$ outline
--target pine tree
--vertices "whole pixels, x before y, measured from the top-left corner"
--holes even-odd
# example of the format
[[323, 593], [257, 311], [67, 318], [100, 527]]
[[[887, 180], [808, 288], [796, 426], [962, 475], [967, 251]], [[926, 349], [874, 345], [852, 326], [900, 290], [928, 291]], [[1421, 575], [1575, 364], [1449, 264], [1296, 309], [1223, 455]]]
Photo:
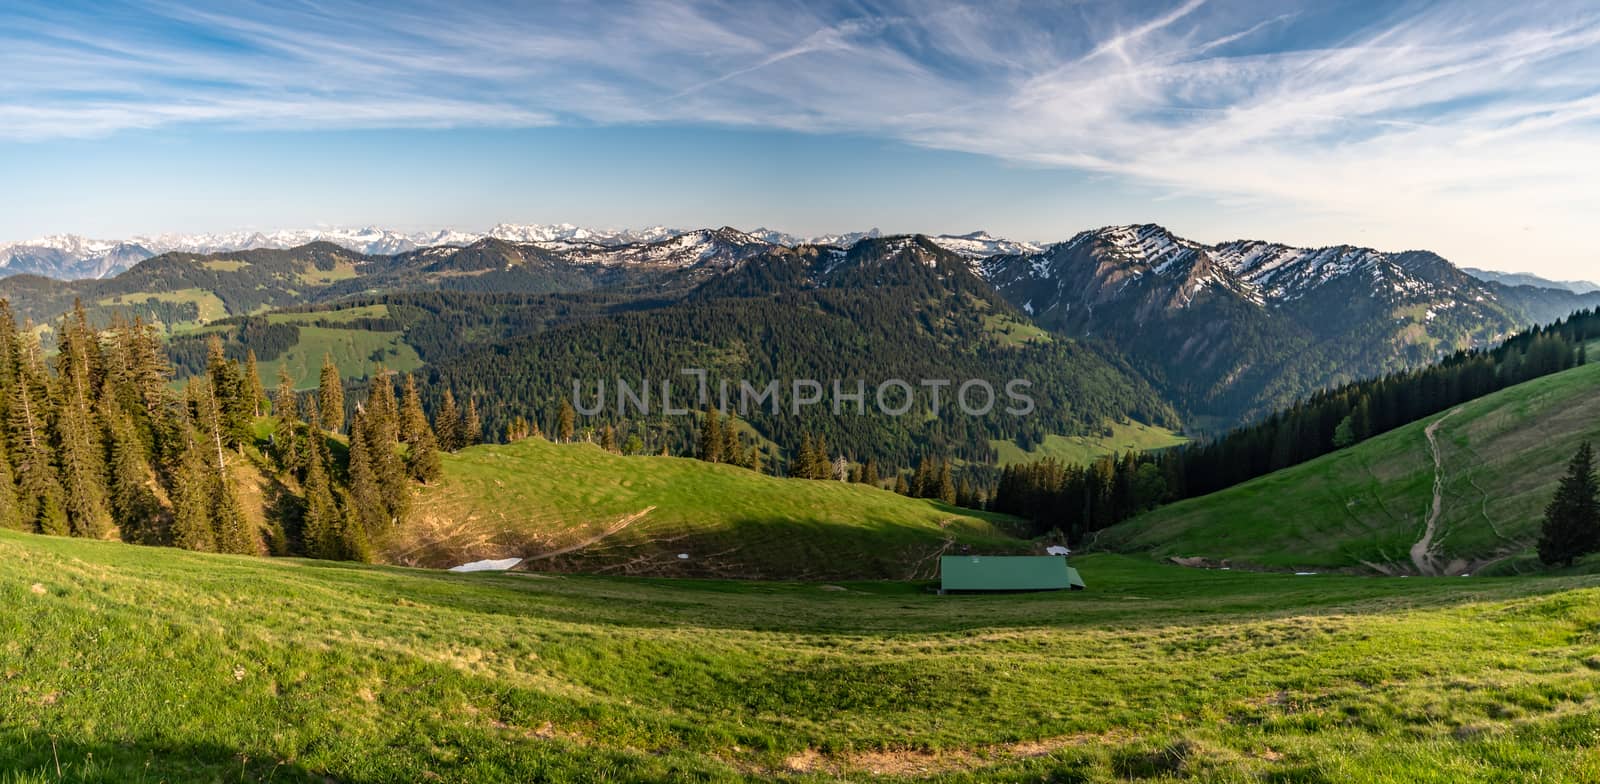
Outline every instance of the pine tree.
[[[400, 435], [400, 417], [390, 373], [380, 366], [373, 375], [361, 414], [361, 421], [371, 468], [379, 490], [379, 497], [383, 504], [385, 525], [377, 525], [371, 517], [364, 517], [363, 521], [372, 525], [365, 530], [373, 539], [403, 519], [409, 510], [410, 490], [406, 465], [398, 450]], [[352, 439], [355, 429], [352, 425]]]
[[210, 403], [216, 412], [221, 442], [229, 448], [240, 448], [254, 439], [253, 418], [256, 405], [252, 400], [253, 394], [248, 388], [244, 374], [238, 363], [226, 358], [220, 337], [214, 334], [208, 340], [208, 365], [207, 376], [210, 383]]
[[27, 526], [18, 494], [15, 479], [5, 445], [5, 438], [0, 435], [0, 529], [19, 530], [26, 530]]
[[972, 485], [967, 478], [963, 477], [958, 486], [955, 496], [955, 501], [956, 505], [966, 508], [977, 508], [978, 504], [976, 498]]
[[448, 388], [443, 391], [443, 397], [435, 418], [435, 431], [441, 449], [448, 452], [456, 452], [464, 446], [463, 425], [459, 408], [452, 392]]
[[275, 425], [273, 436], [273, 449], [279, 465], [284, 471], [297, 474], [304, 470], [306, 457], [303, 451], [299, 418], [300, 406], [293, 379], [284, 367], [280, 366], [278, 373], [278, 383], [272, 402]]
[[178, 465], [173, 472], [173, 489], [174, 515], [171, 530], [171, 544], [184, 549], [210, 552], [216, 549], [215, 535], [211, 524], [210, 507], [210, 477], [207, 467], [204, 446], [191, 423], [185, 421], [182, 426], [183, 447]]
[[894, 492], [903, 496], [911, 496], [911, 488], [903, 474], [897, 472], [894, 488]]
[[957, 500], [957, 489], [952, 477], [952, 470], [949, 460], [941, 460], [934, 493], [935, 497], [947, 504], [955, 504]]
[[810, 472], [811, 478], [821, 480], [828, 480], [833, 478], [834, 465], [829, 453], [829, 447], [825, 436], [818, 436], [814, 443], [814, 447], [812, 455], [813, 462]]
[[[266, 415], [266, 408], [269, 402], [259, 372], [256, 354], [253, 349], [247, 349], [244, 377], [245, 389], [252, 407], [253, 417], [258, 418]], [[280, 374], [282, 369], [280, 365]]]
[[1554, 497], [1546, 509], [1542, 533], [1538, 545], [1538, 556], [1547, 565], [1571, 566], [1578, 558], [1600, 550], [1600, 483], [1596, 480], [1593, 447], [1585, 440], [1571, 460], [1565, 477], [1561, 481]]
[[443, 471], [435, 435], [422, 408], [420, 397], [413, 376], [408, 373], [405, 378], [403, 399], [401, 405], [401, 437], [408, 446], [406, 462], [407, 471], [411, 478], [426, 484], [437, 480]]
[[207, 381], [191, 380], [189, 387], [190, 404], [195, 411], [195, 421], [200, 433], [205, 464], [205, 474], [202, 488], [206, 518], [213, 534], [212, 543], [217, 552], [254, 555], [257, 551], [255, 534], [242, 509], [236, 493], [227, 455], [228, 439], [226, 418], [229, 414], [223, 408], [223, 402], [216, 393], [214, 379]]
[[561, 443], [569, 443], [573, 440], [576, 412], [567, 400], [562, 399], [558, 414], [558, 438]]
[[764, 458], [760, 444], [755, 444], [747, 451], [746, 467], [753, 472], [760, 474], [764, 474], [766, 470], [764, 463]]
[[314, 439], [308, 454], [304, 491], [305, 503], [301, 529], [302, 549], [310, 557], [334, 560], [349, 557], [344, 542], [346, 524], [344, 513], [336, 503], [329, 475], [329, 457], [325, 446], [320, 439]]
[[62, 408], [54, 420], [65, 505], [72, 533], [81, 537], [104, 538], [113, 528], [105, 479], [105, 446], [101, 439], [101, 429], [96, 411], [94, 393], [98, 386], [99, 350], [96, 335], [88, 328], [82, 309], [78, 308], [71, 319], [63, 320], [61, 331], [61, 351], [58, 357], [58, 398]]
[[713, 463], [722, 462], [722, 458], [725, 441], [722, 432], [720, 416], [714, 408], [708, 406], [703, 416], [701, 432], [699, 442], [699, 455], [701, 460]]
[[507, 425], [505, 436], [506, 443], [513, 443], [528, 438], [531, 432], [531, 428], [527, 420], [522, 415], [515, 415]]
[[110, 504], [123, 538], [128, 541], [149, 544], [164, 544], [164, 533], [159, 529], [160, 505], [150, 485], [154, 474], [133, 417], [127, 410], [115, 405], [109, 405], [106, 414], [108, 440], [110, 444]]
[[71, 530], [66, 511], [65, 494], [55, 467], [55, 454], [51, 443], [48, 424], [52, 413], [37, 342], [29, 335], [18, 343], [18, 356], [15, 363], [16, 379], [12, 386], [10, 400], [10, 425], [22, 515], [28, 526], [43, 534], [68, 535]]
[[[461, 441], [462, 447], [473, 446], [482, 443], [482, 426], [475, 400], [469, 398], [466, 411], [463, 417]], [[533, 431], [537, 432], [536, 426]]]
[[330, 354], [325, 354], [324, 362], [320, 372], [318, 396], [318, 405], [320, 417], [317, 423], [324, 430], [339, 433], [345, 422], [345, 404], [342, 378], [338, 368]]
[[6, 426], [10, 419], [10, 392], [18, 379], [17, 361], [21, 344], [14, 317], [7, 300], [0, 298], [0, 427]]
[[738, 431], [731, 416], [722, 426], [723, 445], [721, 451], [721, 461], [733, 465], [742, 465], [746, 462]]
[[874, 458], [868, 457], [862, 469], [862, 481], [867, 484], [875, 486], [879, 484], [880, 478], [879, 474]]
[[366, 531], [377, 531], [386, 529], [388, 525], [388, 507], [383, 497], [384, 491], [374, 464], [374, 448], [370, 441], [371, 428], [365, 426], [366, 411], [358, 409], [351, 428], [348, 471], [349, 491], [349, 510]]
[[615, 428], [609, 422], [601, 429], [599, 445], [602, 449], [608, 452], [615, 453], [618, 451]]
[[924, 498], [932, 497], [936, 486], [936, 476], [930, 458], [924, 455], [919, 462], [910, 482], [910, 493], [913, 497]]
[[236, 492], [234, 482], [225, 475], [216, 479], [213, 486], [212, 511], [217, 538], [217, 552], [251, 555], [259, 553], [258, 544], [252, 525], [246, 517]]
[[811, 473], [816, 462], [815, 451], [815, 444], [808, 433], [803, 435], [801, 444], [795, 455], [790, 473], [793, 478], [812, 479], [817, 478]]

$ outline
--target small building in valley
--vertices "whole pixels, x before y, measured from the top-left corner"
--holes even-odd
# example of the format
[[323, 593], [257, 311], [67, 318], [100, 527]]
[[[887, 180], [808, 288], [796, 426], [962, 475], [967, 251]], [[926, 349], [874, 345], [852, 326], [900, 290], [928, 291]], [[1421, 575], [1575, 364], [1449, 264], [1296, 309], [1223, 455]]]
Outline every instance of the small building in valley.
[[1086, 587], [1077, 571], [1068, 565], [1066, 558], [1058, 555], [1040, 556], [944, 556], [940, 558], [941, 593], [972, 592], [1010, 592], [1064, 590], [1080, 590]]

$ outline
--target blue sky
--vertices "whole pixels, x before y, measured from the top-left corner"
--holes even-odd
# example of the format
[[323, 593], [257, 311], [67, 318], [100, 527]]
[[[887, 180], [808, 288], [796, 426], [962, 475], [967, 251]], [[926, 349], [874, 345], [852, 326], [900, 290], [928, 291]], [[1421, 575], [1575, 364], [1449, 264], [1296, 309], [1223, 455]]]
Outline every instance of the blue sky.
[[1116, 2], [590, 2], [422, 5], [330, 1], [312, 3], [6, 3], [0, 17], [0, 241], [65, 231], [109, 238], [137, 233], [374, 224], [403, 229], [482, 229], [499, 222], [768, 227], [794, 232], [987, 230], [1020, 238], [1052, 241], [1100, 224], [1157, 221], [1202, 241], [1254, 237], [1300, 243], [1436, 249], [1459, 263], [1571, 277], [1600, 277], [1600, 247], [1589, 228], [1600, 208], [1600, 18], [1592, 3]]

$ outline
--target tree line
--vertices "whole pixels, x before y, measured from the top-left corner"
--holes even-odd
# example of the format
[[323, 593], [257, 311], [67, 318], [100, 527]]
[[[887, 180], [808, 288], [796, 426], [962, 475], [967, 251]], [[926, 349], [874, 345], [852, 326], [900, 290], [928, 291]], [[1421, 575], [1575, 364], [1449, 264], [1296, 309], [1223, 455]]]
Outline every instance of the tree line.
[[406, 515], [413, 485], [439, 479], [440, 453], [477, 443], [481, 430], [474, 401], [459, 407], [449, 393], [430, 422], [414, 378], [377, 370], [347, 424], [345, 387], [331, 358], [325, 362], [318, 391], [300, 394], [282, 370], [274, 395], [264, 389], [252, 351], [241, 360], [227, 357], [219, 337], [209, 340], [205, 369], [178, 389], [157, 328], [140, 321], [115, 318], [106, 330], [93, 329], [81, 304], [62, 319], [56, 331], [59, 353], [48, 358], [30, 324], [20, 330], [7, 302], [0, 299], [0, 497], [0, 527], [48, 534], [103, 538], [203, 551], [366, 560]]

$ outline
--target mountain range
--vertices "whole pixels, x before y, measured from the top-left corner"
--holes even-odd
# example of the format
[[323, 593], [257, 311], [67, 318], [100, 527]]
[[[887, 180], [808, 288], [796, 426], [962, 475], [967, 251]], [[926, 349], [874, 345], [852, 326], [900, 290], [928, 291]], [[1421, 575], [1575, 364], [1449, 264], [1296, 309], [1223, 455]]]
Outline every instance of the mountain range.
[[1312, 390], [1430, 362], [1453, 351], [1489, 345], [1530, 325], [1548, 323], [1600, 301], [1600, 294], [1580, 295], [1564, 288], [1516, 286], [1475, 278], [1433, 253], [1422, 251], [1391, 253], [1348, 245], [1312, 249], [1246, 239], [1209, 245], [1178, 237], [1159, 225], [1148, 224], [1090, 230], [1038, 252], [990, 256], [981, 261], [984, 277], [1041, 326], [1062, 334], [1110, 341], [1131, 357], [1174, 400], [1190, 412], [1234, 421], [1271, 411]]
[[[316, 242], [326, 242], [367, 255], [391, 255], [432, 247], [463, 247], [488, 238], [514, 243], [548, 243], [560, 246], [591, 246], [610, 247], [650, 243], [670, 239], [693, 231], [657, 226], [641, 229], [607, 230], [586, 228], [568, 224], [499, 224], [482, 233], [447, 230], [408, 232], [375, 227], [302, 229], [269, 231], [251, 230], [217, 233], [140, 235], [120, 240], [98, 240], [75, 235], [51, 235], [27, 241], [0, 243], [0, 277], [28, 274], [67, 280], [110, 277], [145, 259], [171, 252], [205, 254], [257, 249], [288, 249]], [[982, 231], [959, 235], [940, 235], [934, 239], [956, 253], [973, 257], [1039, 250], [1041, 245], [994, 237]], [[860, 240], [883, 236], [878, 229], [852, 233], [804, 237], [761, 227], [749, 233], [752, 238], [772, 245], [795, 246], [804, 244], [850, 246]]]
[[[293, 247], [199, 252], [220, 244], [282, 245], [306, 238], [300, 234], [149, 238], [115, 244], [56, 237], [56, 257], [107, 275], [69, 282], [29, 273], [0, 279], [0, 294], [21, 317], [49, 325], [78, 299], [100, 320], [115, 312], [157, 322], [176, 335], [220, 319], [360, 298], [377, 301], [418, 293], [542, 297], [539, 313], [470, 327], [501, 340], [611, 312], [657, 310], [685, 302], [802, 296], [808, 309], [836, 307], [808, 292], [826, 289], [924, 291], [922, 302], [944, 303], [942, 315], [916, 307], [904, 328], [937, 332], [943, 322], [966, 324], [949, 340], [982, 341], [970, 325], [1002, 316], [1021, 342], [1031, 333], [1101, 346], [1159, 392], [1190, 426], [1208, 430], [1257, 417], [1320, 388], [1434, 361], [1456, 350], [1490, 345], [1508, 334], [1600, 304], [1600, 292], [1512, 284], [1475, 277], [1429, 251], [1386, 252], [1353, 246], [1302, 248], [1250, 239], [1205, 245], [1149, 224], [1093, 229], [1047, 247], [985, 234], [884, 237], [877, 231], [807, 241], [767, 230], [709, 229], [601, 233], [570, 226], [498, 226], [487, 236], [436, 233], [410, 237], [374, 229], [329, 236]], [[913, 258], [933, 275], [911, 282], [866, 265], [834, 270], [829, 266], [861, 255]], [[189, 249], [164, 251], [116, 274], [114, 260], [177, 244]], [[690, 344], [697, 339], [693, 326], [673, 321], [674, 334]], [[436, 342], [437, 358], [453, 356], [462, 346]], [[458, 304], [431, 305], [436, 321]], [[891, 324], [869, 338], [889, 339]]]

